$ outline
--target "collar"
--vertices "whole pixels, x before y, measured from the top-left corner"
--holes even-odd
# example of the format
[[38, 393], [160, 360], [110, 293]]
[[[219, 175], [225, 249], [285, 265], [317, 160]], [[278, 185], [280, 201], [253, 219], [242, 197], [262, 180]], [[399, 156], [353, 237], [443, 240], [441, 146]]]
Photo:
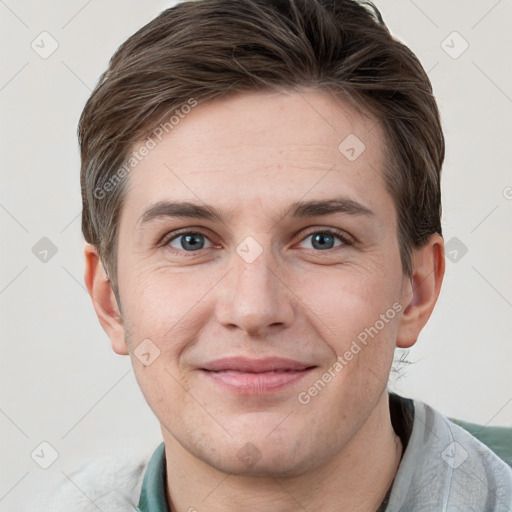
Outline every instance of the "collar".
[[[137, 512], [169, 512], [166, 494], [166, 470], [165, 447], [163, 441], [157, 448], [153, 454], [147, 466], [143, 481]], [[412, 399], [406, 399], [394, 393], [389, 393], [389, 403], [393, 427], [402, 440], [403, 449], [402, 456], [405, 453], [410, 436], [414, 419], [414, 408]], [[384, 510], [390, 495], [391, 488], [387, 496], [380, 509]]]
[[169, 512], [166, 495], [166, 470], [165, 447], [163, 441], [157, 448], [153, 454], [147, 466], [144, 476], [137, 512]]
[[[404, 445], [404, 453], [389, 496], [389, 502], [382, 505], [380, 509], [405, 511], [422, 510], [484, 510], [490, 512], [502, 510], [512, 510], [512, 470], [487, 447], [462, 428], [425, 403], [397, 396], [390, 396], [393, 424]], [[169, 512], [166, 495], [166, 466], [165, 447], [163, 441], [154, 452], [146, 468], [137, 512]], [[407, 426], [402, 424], [412, 423], [412, 433]], [[404, 417], [404, 411], [406, 420], [399, 421], [400, 416]]]

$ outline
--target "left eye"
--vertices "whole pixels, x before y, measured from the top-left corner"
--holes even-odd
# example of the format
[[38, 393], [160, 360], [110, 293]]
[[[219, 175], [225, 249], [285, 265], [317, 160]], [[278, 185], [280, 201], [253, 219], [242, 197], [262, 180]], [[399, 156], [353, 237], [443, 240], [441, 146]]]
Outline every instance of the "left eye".
[[[330, 230], [319, 230], [310, 233], [302, 240], [303, 242], [308, 239], [312, 237], [312, 244], [314, 249], [325, 250], [332, 249], [341, 245], [349, 245], [350, 243], [345, 237], [337, 232]], [[334, 247], [335, 239], [341, 240], [341, 243]]]

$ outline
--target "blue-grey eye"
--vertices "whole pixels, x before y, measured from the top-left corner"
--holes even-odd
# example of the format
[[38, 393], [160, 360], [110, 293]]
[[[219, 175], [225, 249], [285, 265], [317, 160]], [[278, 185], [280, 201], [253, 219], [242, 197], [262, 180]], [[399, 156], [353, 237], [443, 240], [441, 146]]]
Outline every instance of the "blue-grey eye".
[[[204, 245], [205, 240], [209, 242], [206, 236], [200, 233], [195, 233], [192, 232], [188, 233], [181, 234], [172, 239], [169, 243], [170, 246], [176, 249], [182, 249], [186, 251], [196, 251], [205, 248]], [[177, 246], [172, 244], [177, 243]]]
[[326, 231], [316, 231], [311, 233], [306, 236], [303, 240], [304, 241], [311, 238], [311, 242], [314, 249], [321, 250], [327, 250], [332, 249], [336, 247], [335, 242], [336, 239], [340, 240], [340, 242], [337, 246], [341, 245], [345, 243], [338, 234], [328, 230]]

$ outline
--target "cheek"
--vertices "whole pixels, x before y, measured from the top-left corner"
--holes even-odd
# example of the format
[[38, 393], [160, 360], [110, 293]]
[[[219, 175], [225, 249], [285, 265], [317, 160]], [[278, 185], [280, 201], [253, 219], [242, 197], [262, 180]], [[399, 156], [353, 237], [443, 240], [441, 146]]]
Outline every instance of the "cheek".
[[398, 301], [401, 279], [399, 273], [392, 269], [385, 271], [381, 268], [371, 271], [367, 268], [335, 271], [328, 269], [323, 276], [318, 275], [314, 286], [309, 285], [309, 280], [304, 282], [300, 295], [307, 298], [303, 311], [310, 316], [310, 322], [317, 329], [319, 338], [329, 347], [332, 358], [321, 379], [330, 381], [329, 389], [318, 401], [317, 406], [330, 407], [329, 403], [333, 396], [339, 397], [344, 406], [357, 408], [360, 399], [364, 404], [368, 396], [378, 396], [387, 384], [393, 358], [401, 305]]
[[163, 347], [167, 347], [170, 343], [162, 343], [166, 340], [180, 340], [185, 334], [184, 327], [189, 324], [195, 308], [211, 286], [208, 279], [201, 279], [189, 272], [182, 272], [164, 267], [146, 269], [141, 265], [132, 268], [130, 272], [126, 272], [123, 300], [123, 307], [130, 332], [136, 335], [135, 343], [139, 338], [149, 338]]
[[135, 376], [139, 387], [147, 403], [164, 428], [172, 432], [179, 428], [183, 421], [179, 414], [175, 414], [176, 411], [196, 410], [197, 404], [187, 391], [189, 387], [181, 375], [177, 374], [176, 370], [166, 359], [166, 355], [162, 353], [151, 365], [145, 366], [133, 355], [131, 356]]
[[[362, 268], [328, 268], [320, 272], [312, 273], [296, 283], [297, 296], [301, 297], [302, 312], [310, 317], [310, 321], [320, 329], [323, 339], [331, 341], [333, 348], [343, 348], [348, 340], [357, 337], [359, 333], [372, 326], [377, 322], [379, 329], [388, 332], [394, 328], [393, 323], [397, 311], [393, 308], [400, 296], [401, 280], [396, 272], [381, 267], [376, 269]], [[385, 315], [389, 310], [389, 314], [385, 318], [385, 329], [381, 328], [381, 315]]]

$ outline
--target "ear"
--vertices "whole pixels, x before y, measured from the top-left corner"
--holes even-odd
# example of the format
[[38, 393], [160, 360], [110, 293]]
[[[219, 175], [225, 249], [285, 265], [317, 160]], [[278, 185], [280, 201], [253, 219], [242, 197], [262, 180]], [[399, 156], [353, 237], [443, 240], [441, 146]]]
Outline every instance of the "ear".
[[436, 233], [432, 235], [426, 245], [413, 251], [413, 276], [405, 279], [402, 294], [402, 303], [404, 307], [398, 330], [396, 345], [401, 348], [408, 348], [415, 344], [420, 332], [430, 317], [438, 298], [445, 270], [444, 240], [442, 236]]
[[106, 274], [98, 255], [96, 247], [87, 243], [84, 249], [85, 263], [85, 273], [84, 278], [87, 289], [93, 302], [93, 305], [101, 325], [111, 341], [114, 352], [121, 355], [128, 355], [128, 351], [125, 336], [125, 332], [121, 314], [109, 279]]

